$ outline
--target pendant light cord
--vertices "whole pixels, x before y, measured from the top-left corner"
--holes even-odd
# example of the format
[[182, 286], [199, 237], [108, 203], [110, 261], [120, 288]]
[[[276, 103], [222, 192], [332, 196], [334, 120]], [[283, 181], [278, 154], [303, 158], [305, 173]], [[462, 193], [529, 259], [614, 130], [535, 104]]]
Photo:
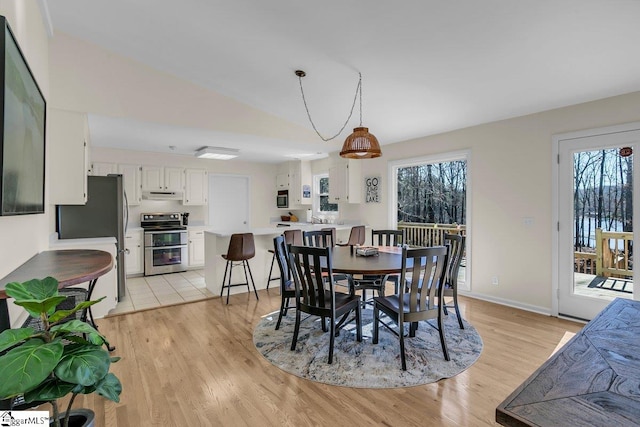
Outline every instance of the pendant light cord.
[[359, 95], [360, 119], [360, 126], [362, 126], [362, 80], [361, 73], [359, 73], [359, 79], [354, 98], [349, 115], [345, 122], [341, 128], [334, 136], [327, 138], [325, 137], [318, 131], [316, 126], [312, 119], [306, 100], [303, 89], [302, 81], [302, 77], [304, 77], [304, 74], [297, 74], [299, 79], [300, 88], [305, 109], [309, 120], [314, 130], [319, 137], [325, 142], [331, 141], [340, 135], [347, 125], [351, 118]]

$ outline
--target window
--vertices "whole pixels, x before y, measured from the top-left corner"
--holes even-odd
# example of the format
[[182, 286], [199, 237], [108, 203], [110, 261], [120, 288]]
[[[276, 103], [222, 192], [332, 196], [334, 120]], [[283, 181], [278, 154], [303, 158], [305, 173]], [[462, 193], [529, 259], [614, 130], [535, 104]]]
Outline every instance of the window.
[[314, 175], [314, 189], [313, 210], [315, 214], [338, 214], [338, 204], [332, 203], [329, 202], [329, 181], [328, 174]]

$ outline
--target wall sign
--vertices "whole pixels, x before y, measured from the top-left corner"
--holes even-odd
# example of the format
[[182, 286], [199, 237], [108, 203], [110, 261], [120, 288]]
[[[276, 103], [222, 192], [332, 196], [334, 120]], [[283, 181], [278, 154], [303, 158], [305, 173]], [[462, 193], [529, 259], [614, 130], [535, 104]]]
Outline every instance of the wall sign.
[[369, 177], [365, 177], [365, 203], [380, 203], [381, 181], [381, 176], [371, 176]]
[[302, 197], [305, 198], [311, 198], [311, 186], [309, 185], [303, 185], [302, 188]]

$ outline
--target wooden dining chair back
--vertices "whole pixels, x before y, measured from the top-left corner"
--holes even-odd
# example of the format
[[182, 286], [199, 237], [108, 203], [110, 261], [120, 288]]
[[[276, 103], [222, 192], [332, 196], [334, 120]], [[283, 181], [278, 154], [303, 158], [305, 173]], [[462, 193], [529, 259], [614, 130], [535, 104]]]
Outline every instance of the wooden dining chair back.
[[[362, 341], [362, 333], [360, 299], [359, 295], [336, 292], [332, 275], [331, 254], [333, 250], [329, 247], [291, 246], [289, 256], [295, 287], [296, 311], [296, 320], [291, 350], [295, 350], [299, 333], [301, 320], [301, 313], [306, 313], [313, 316], [321, 317], [323, 329], [326, 333], [325, 318], [329, 320], [330, 343], [329, 348], [328, 363], [332, 364], [333, 358], [335, 336], [339, 330], [352, 321], [356, 321], [356, 337], [358, 341]], [[349, 320], [337, 322], [340, 317], [348, 317], [351, 311], [355, 316]], [[323, 271], [329, 274], [323, 276]]]
[[382, 229], [380, 230], [372, 230], [372, 246], [396, 246], [404, 244], [404, 230], [386, 230]]
[[[355, 284], [363, 290], [363, 301], [367, 302], [366, 295], [366, 290], [371, 289], [378, 292], [379, 296], [383, 296], [384, 294], [387, 281], [393, 282], [395, 291], [396, 294], [398, 291], [399, 275], [395, 274], [381, 276], [367, 275], [363, 276], [362, 282]], [[404, 243], [404, 230], [372, 230], [371, 240], [373, 246], [396, 246]]]
[[[285, 244], [290, 245], [303, 245], [303, 239], [302, 230], [298, 229], [291, 230], [285, 230], [283, 234], [285, 240]], [[268, 252], [272, 254], [272, 258], [268, 277], [267, 281], [267, 285], [266, 289], [269, 290], [270, 282], [276, 280], [280, 280], [280, 277], [273, 277], [274, 264], [276, 263], [277, 256], [274, 249], [268, 249]]]
[[338, 246], [359, 246], [364, 245], [365, 241], [365, 226], [353, 226], [351, 229], [348, 241], [344, 243], [337, 243]]
[[279, 329], [283, 316], [286, 316], [289, 308], [294, 308], [296, 304], [291, 302], [292, 298], [295, 298], [295, 285], [293, 280], [291, 277], [291, 270], [289, 264], [289, 259], [288, 246], [284, 235], [274, 237], [273, 241], [274, 245], [274, 252], [280, 272], [280, 290], [281, 302], [278, 319], [275, 328], [277, 330]]
[[324, 229], [318, 230], [304, 231], [303, 235], [304, 241], [304, 245], [312, 247], [333, 247], [335, 241], [333, 235], [332, 229]]
[[291, 229], [289, 230], [285, 230], [283, 234], [284, 235], [285, 243], [288, 245], [304, 246], [303, 234], [302, 230], [298, 229]]
[[466, 236], [454, 234], [444, 234], [444, 240], [449, 249], [448, 253], [449, 255], [445, 285], [443, 293], [443, 297], [453, 297], [452, 305], [447, 305], [444, 299], [443, 308], [444, 314], [448, 315], [447, 308], [454, 308], [458, 321], [460, 329], [465, 329], [463, 324], [458, 302], [458, 275], [464, 253]]
[[[444, 331], [442, 301], [447, 268], [447, 246], [410, 249], [403, 247], [402, 256], [402, 262], [401, 283], [406, 283], [406, 288], [400, 285], [399, 294], [374, 298], [374, 311], [373, 344], [377, 344], [379, 339], [379, 325], [381, 324], [393, 333], [399, 337], [402, 369], [406, 371], [405, 336], [404, 324], [409, 323], [409, 337], [414, 337], [418, 326], [418, 322], [436, 318], [443, 353], [446, 361], [450, 360], [445, 340]], [[386, 323], [380, 316], [381, 312], [398, 326], [397, 332], [391, 323]]]
[[[226, 303], [228, 304], [229, 300], [230, 288], [233, 287], [246, 285], [248, 292], [250, 292], [249, 283], [250, 278], [256, 298], [259, 299], [248, 260], [255, 256], [255, 250], [254, 235], [251, 233], [240, 233], [236, 234], [232, 234], [230, 240], [227, 253], [221, 255], [226, 261], [225, 270], [223, 278], [223, 283], [220, 294], [221, 298], [226, 287], [227, 293]], [[242, 266], [244, 271], [245, 279], [244, 283], [231, 284], [232, 271], [235, 266]]]

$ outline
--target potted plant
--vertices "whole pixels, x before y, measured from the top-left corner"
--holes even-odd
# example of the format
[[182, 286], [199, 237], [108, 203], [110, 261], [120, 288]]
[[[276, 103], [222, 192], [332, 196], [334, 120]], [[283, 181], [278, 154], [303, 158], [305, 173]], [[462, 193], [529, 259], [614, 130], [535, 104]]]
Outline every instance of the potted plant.
[[[0, 374], [0, 399], [7, 399], [22, 395], [26, 403], [37, 402], [50, 402], [53, 408], [53, 422], [56, 427], [69, 427], [69, 421], [79, 417], [72, 415], [72, 406], [76, 395], [95, 393], [118, 403], [122, 387], [117, 377], [109, 372], [110, 364], [120, 359], [112, 356], [102, 346], [107, 343], [104, 336], [88, 323], [77, 319], [72, 315], [102, 300], [83, 301], [71, 309], [56, 309], [67, 297], [58, 293], [58, 281], [50, 276], [42, 280], [35, 279], [22, 283], [13, 282], [6, 285], [6, 294], [15, 299], [15, 304], [22, 306], [31, 316], [41, 319], [42, 331], [29, 327], [4, 330], [0, 335]], [[58, 400], [70, 393], [71, 397], [64, 413], [59, 412]]]

